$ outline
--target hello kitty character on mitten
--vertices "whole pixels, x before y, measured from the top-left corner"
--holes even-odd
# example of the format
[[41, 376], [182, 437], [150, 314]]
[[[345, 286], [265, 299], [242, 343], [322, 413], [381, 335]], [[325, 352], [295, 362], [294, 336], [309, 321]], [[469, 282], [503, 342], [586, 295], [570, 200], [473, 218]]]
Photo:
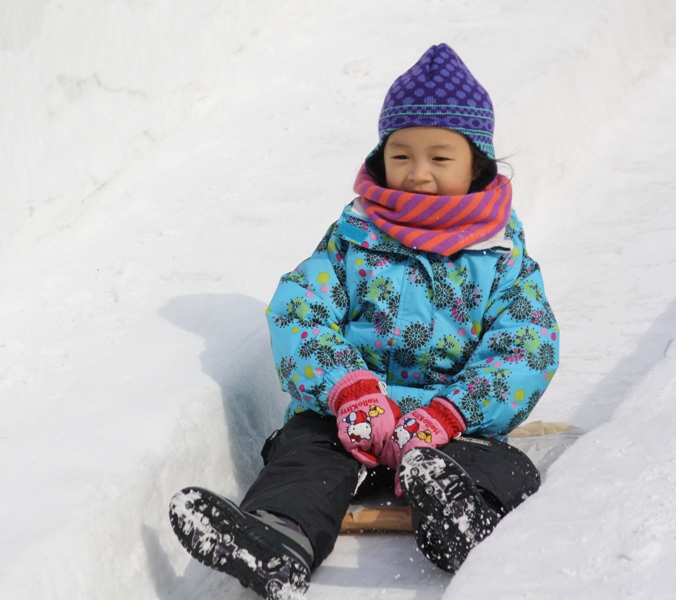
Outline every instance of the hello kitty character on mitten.
[[420, 426], [417, 420], [411, 417], [407, 417], [401, 424], [396, 427], [391, 437], [397, 444], [401, 448], [413, 438], [417, 433]]
[[352, 443], [357, 443], [363, 440], [371, 440], [372, 428], [369, 416], [362, 410], [357, 410], [349, 413], [343, 420], [344, 422], [348, 423], [348, 429], [347, 433]]

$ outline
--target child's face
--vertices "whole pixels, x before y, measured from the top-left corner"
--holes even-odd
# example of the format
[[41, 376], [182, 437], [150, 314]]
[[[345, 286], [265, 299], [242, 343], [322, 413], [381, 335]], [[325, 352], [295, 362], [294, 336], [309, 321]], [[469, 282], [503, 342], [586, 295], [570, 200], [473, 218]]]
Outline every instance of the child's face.
[[384, 149], [384, 158], [387, 188], [397, 190], [432, 195], [462, 195], [467, 193], [473, 179], [473, 160], [470, 145], [466, 138], [459, 133], [438, 127], [411, 127], [395, 131], [389, 136]]

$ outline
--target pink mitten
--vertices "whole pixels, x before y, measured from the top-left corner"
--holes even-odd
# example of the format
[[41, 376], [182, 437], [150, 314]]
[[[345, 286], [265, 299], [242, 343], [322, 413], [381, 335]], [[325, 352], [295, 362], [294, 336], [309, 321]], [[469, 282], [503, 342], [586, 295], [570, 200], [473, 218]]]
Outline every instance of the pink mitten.
[[385, 384], [371, 371], [362, 370], [352, 372], [342, 378], [329, 393], [329, 408], [336, 415], [339, 438], [346, 450], [352, 454], [358, 461], [369, 467], [375, 467], [381, 463], [379, 459], [384, 446], [391, 437], [396, 422], [401, 416], [401, 412], [397, 405], [387, 397]]
[[[413, 448], [422, 446], [439, 447], [458, 437], [466, 429], [462, 417], [453, 404], [442, 398], [434, 398], [429, 406], [416, 409], [401, 417], [397, 423], [392, 434], [380, 456], [381, 463], [397, 470], [403, 455]], [[401, 498], [402, 493], [397, 476], [395, 482], [395, 494]]]

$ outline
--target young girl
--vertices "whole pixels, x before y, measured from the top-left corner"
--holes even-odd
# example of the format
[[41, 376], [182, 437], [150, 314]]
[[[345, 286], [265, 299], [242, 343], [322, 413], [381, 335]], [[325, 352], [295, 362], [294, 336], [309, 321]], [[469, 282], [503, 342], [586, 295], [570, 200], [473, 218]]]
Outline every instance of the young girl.
[[387, 485], [411, 505], [416, 541], [423, 554], [442, 570], [456, 572], [472, 547], [488, 535], [502, 517], [539, 488], [539, 472], [526, 456], [502, 440], [532, 412], [558, 365], [558, 328], [546, 297], [538, 264], [526, 252], [523, 229], [511, 206], [510, 180], [498, 174], [492, 142], [493, 112], [490, 97], [451, 48], [442, 44], [430, 48], [389, 90], [379, 119], [379, 142], [359, 172], [354, 188], [358, 196], [333, 224], [310, 258], [282, 278], [267, 312], [277, 370], [283, 389], [291, 395], [284, 427], [269, 438], [262, 452], [265, 466], [239, 506], [205, 489], [187, 488], [171, 499], [171, 522], [182, 544], [198, 561], [234, 576], [266, 598], [281, 598], [307, 589], [311, 573], [332, 551], [343, 518], [365, 471], [371, 488]]

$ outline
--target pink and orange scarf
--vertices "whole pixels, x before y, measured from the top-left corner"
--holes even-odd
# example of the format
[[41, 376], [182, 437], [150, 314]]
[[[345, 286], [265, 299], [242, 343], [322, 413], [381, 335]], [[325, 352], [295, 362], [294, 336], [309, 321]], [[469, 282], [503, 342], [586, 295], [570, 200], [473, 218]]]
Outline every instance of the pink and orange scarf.
[[377, 227], [407, 247], [449, 256], [461, 250], [495, 236], [507, 223], [510, 216], [512, 192], [510, 181], [500, 173], [483, 191], [459, 196], [437, 196], [411, 193], [379, 187], [363, 165], [354, 184], [354, 191], [361, 196], [363, 207], [367, 215]]

